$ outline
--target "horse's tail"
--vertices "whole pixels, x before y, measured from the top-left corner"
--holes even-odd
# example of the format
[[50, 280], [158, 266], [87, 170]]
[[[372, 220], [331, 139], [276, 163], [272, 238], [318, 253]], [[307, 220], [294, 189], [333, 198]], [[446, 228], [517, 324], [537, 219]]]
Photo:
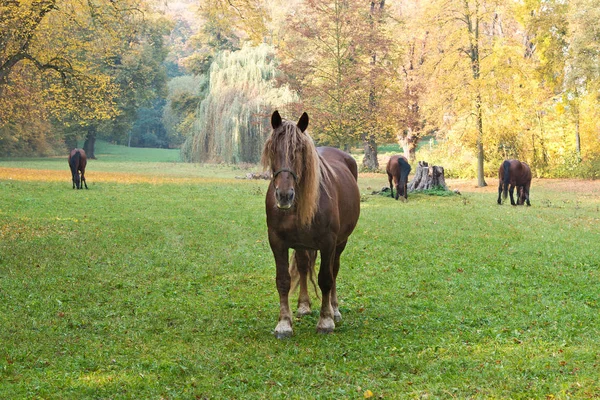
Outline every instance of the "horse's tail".
[[[292, 253], [289, 271], [291, 278], [290, 294], [294, 292], [299, 286], [300, 276], [296, 260], [296, 253], [295, 249]], [[315, 280], [315, 268], [317, 253], [315, 250], [307, 250], [308, 255], [309, 263], [307, 267], [308, 276], [313, 286], [316, 295], [319, 299], [320, 297]]]
[[80, 163], [81, 161], [81, 155], [79, 151], [75, 151], [70, 160], [70, 167], [73, 174], [76, 174]]
[[502, 195], [503, 199], [506, 199], [508, 195], [508, 188], [510, 180], [510, 162], [506, 159], [503, 163], [503, 171], [504, 169], [503, 176], [503, 191]]

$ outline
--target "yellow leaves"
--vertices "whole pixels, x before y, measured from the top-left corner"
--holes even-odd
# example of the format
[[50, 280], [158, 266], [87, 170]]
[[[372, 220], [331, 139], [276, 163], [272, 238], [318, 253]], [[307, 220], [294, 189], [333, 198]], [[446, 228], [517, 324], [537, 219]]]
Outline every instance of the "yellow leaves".
[[364, 398], [366, 399], [370, 398], [374, 396], [373, 392], [370, 390], [366, 390], [364, 393]]

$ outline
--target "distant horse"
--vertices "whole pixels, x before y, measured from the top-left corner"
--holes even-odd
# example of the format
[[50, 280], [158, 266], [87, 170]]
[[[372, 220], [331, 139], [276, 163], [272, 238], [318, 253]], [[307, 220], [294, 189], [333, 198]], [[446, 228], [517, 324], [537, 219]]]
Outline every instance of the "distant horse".
[[[499, 173], [498, 204], [502, 204], [502, 199], [506, 200], [509, 191], [510, 192], [511, 205], [522, 205], [526, 202], [529, 207], [530, 205], [529, 195], [532, 176], [529, 166], [525, 163], [514, 159], [509, 160], [505, 160], [499, 168]], [[515, 203], [513, 195], [515, 187], [517, 188], [517, 203]]]
[[386, 167], [386, 171], [387, 173], [391, 191], [391, 197], [394, 197], [394, 192], [392, 182], [393, 181], [396, 188], [396, 194], [395, 198], [397, 201], [399, 197], [403, 197], [406, 201], [407, 197], [407, 186], [408, 176], [411, 170], [411, 166], [403, 155], [394, 155], [389, 160]]
[[355, 160], [348, 154], [338, 149], [329, 147], [316, 148], [310, 136], [305, 132], [310, 119], [304, 112], [297, 124], [283, 119], [276, 110], [271, 117], [272, 132], [265, 143], [262, 155], [262, 165], [272, 171], [272, 179], [266, 195], [266, 214], [269, 242], [276, 262], [276, 283], [280, 302], [279, 320], [274, 332], [276, 338], [286, 338], [293, 334], [291, 312], [288, 299], [291, 285], [289, 249], [294, 249], [292, 266], [296, 268], [300, 278], [300, 293], [298, 303], [298, 316], [311, 313], [307, 284], [307, 274], [313, 275], [317, 250], [321, 253], [321, 263], [318, 275], [318, 285], [321, 291], [321, 301], [320, 318], [317, 325], [317, 332], [330, 334], [341, 319], [336, 290], [336, 280], [340, 266], [340, 256], [346, 246], [348, 238], [356, 226], [360, 212], [360, 195], [357, 183], [358, 169]]
[[86, 189], [88, 189], [87, 184], [85, 178], [85, 170], [87, 162], [86, 152], [82, 149], [75, 148], [71, 152], [68, 160], [72, 175], [73, 189], [82, 189], [84, 184]]

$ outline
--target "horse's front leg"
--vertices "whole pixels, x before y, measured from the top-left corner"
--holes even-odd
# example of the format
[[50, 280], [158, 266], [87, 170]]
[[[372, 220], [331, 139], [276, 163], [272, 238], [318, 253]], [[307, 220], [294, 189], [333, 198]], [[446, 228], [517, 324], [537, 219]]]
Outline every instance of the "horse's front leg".
[[291, 284], [291, 279], [289, 271], [289, 255], [288, 253], [289, 249], [279, 245], [274, 245], [272, 241], [271, 244], [272, 250], [275, 258], [276, 266], [276, 284], [279, 296], [280, 309], [279, 314], [279, 320], [274, 332], [275, 336], [280, 339], [291, 337], [293, 333], [292, 324], [292, 316], [289, 304], [289, 295]]
[[334, 314], [334, 310], [331, 303], [332, 294], [335, 280], [333, 271], [334, 259], [335, 257], [334, 244], [321, 248], [321, 264], [318, 277], [318, 284], [322, 293], [322, 302], [319, 321], [317, 325], [317, 332], [322, 333], [332, 333], [335, 327]]
[[392, 178], [388, 176], [389, 183], [390, 187], [391, 195], [392, 199], [394, 197], [393, 184]]

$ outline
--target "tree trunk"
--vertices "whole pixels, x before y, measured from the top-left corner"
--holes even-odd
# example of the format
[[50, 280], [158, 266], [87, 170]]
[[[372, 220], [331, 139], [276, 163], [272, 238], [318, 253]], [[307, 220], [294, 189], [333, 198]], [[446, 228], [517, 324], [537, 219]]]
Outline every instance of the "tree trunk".
[[412, 129], [408, 129], [405, 135], [398, 133], [397, 138], [398, 143], [403, 149], [404, 156], [408, 159], [409, 162], [414, 162], [416, 158], [416, 152], [417, 144], [420, 138], [420, 134], [414, 134]]
[[[472, 13], [469, 8], [469, 1], [464, 1], [465, 13], [465, 20], [470, 38], [470, 46], [469, 53], [471, 64], [473, 80], [477, 83], [481, 77], [480, 54], [479, 44], [480, 36], [480, 24], [479, 3], [475, 1], [475, 11]], [[487, 186], [484, 177], [484, 158], [483, 135], [482, 104], [482, 98], [480, 89], [476, 85], [477, 89], [475, 100], [475, 111], [477, 134], [477, 172], [478, 186], [483, 187]]]
[[95, 145], [97, 129], [95, 125], [88, 126], [88, 130], [84, 144], [84, 150], [86, 154], [88, 159], [96, 159], [94, 151], [95, 149]]
[[[379, 165], [377, 155], [377, 143], [373, 134], [364, 133], [362, 137], [364, 150], [363, 167], [370, 171], [375, 171], [379, 169]], [[370, 64], [371, 68], [370, 75], [370, 86], [368, 102], [369, 117], [374, 118], [378, 105], [376, 101], [376, 87], [375, 83], [376, 71], [375, 67], [377, 60], [376, 48], [371, 50], [371, 57]], [[379, 0], [379, 7], [377, 10], [376, 5], [377, 1], [372, 0], [370, 4], [371, 25], [371, 29], [375, 30], [375, 22], [383, 10], [385, 5], [385, 0]]]
[[411, 192], [432, 189], [441, 187], [446, 190], [448, 190], [445, 180], [444, 173], [444, 168], [440, 166], [429, 166], [427, 162], [423, 161], [419, 161], [414, 177], [408, 185], [408, 191]]
[[375, 171], [379, 169], [379, 165], [377, 155], [377, 144], [373, 136], [369, 136], [365, 135], [363, 138], [363, 146], [364, 150], [363, 167], [370, 171]]
[[576, 148], [576, 152], [579, 159], [580, 161], [581, 159], [581, 145], [580, 132], [580, 128], [579, 113], [577, 113], [575, 123], [575, 130]]
[[484, 159], [483, 136], [482, 109], [480, 93], [477, 96], [476, 108], [477, 128], [478, 132], [477, 143], [477, 170], [478, 186], [483, 187], [487, 186], [484, 177]]

